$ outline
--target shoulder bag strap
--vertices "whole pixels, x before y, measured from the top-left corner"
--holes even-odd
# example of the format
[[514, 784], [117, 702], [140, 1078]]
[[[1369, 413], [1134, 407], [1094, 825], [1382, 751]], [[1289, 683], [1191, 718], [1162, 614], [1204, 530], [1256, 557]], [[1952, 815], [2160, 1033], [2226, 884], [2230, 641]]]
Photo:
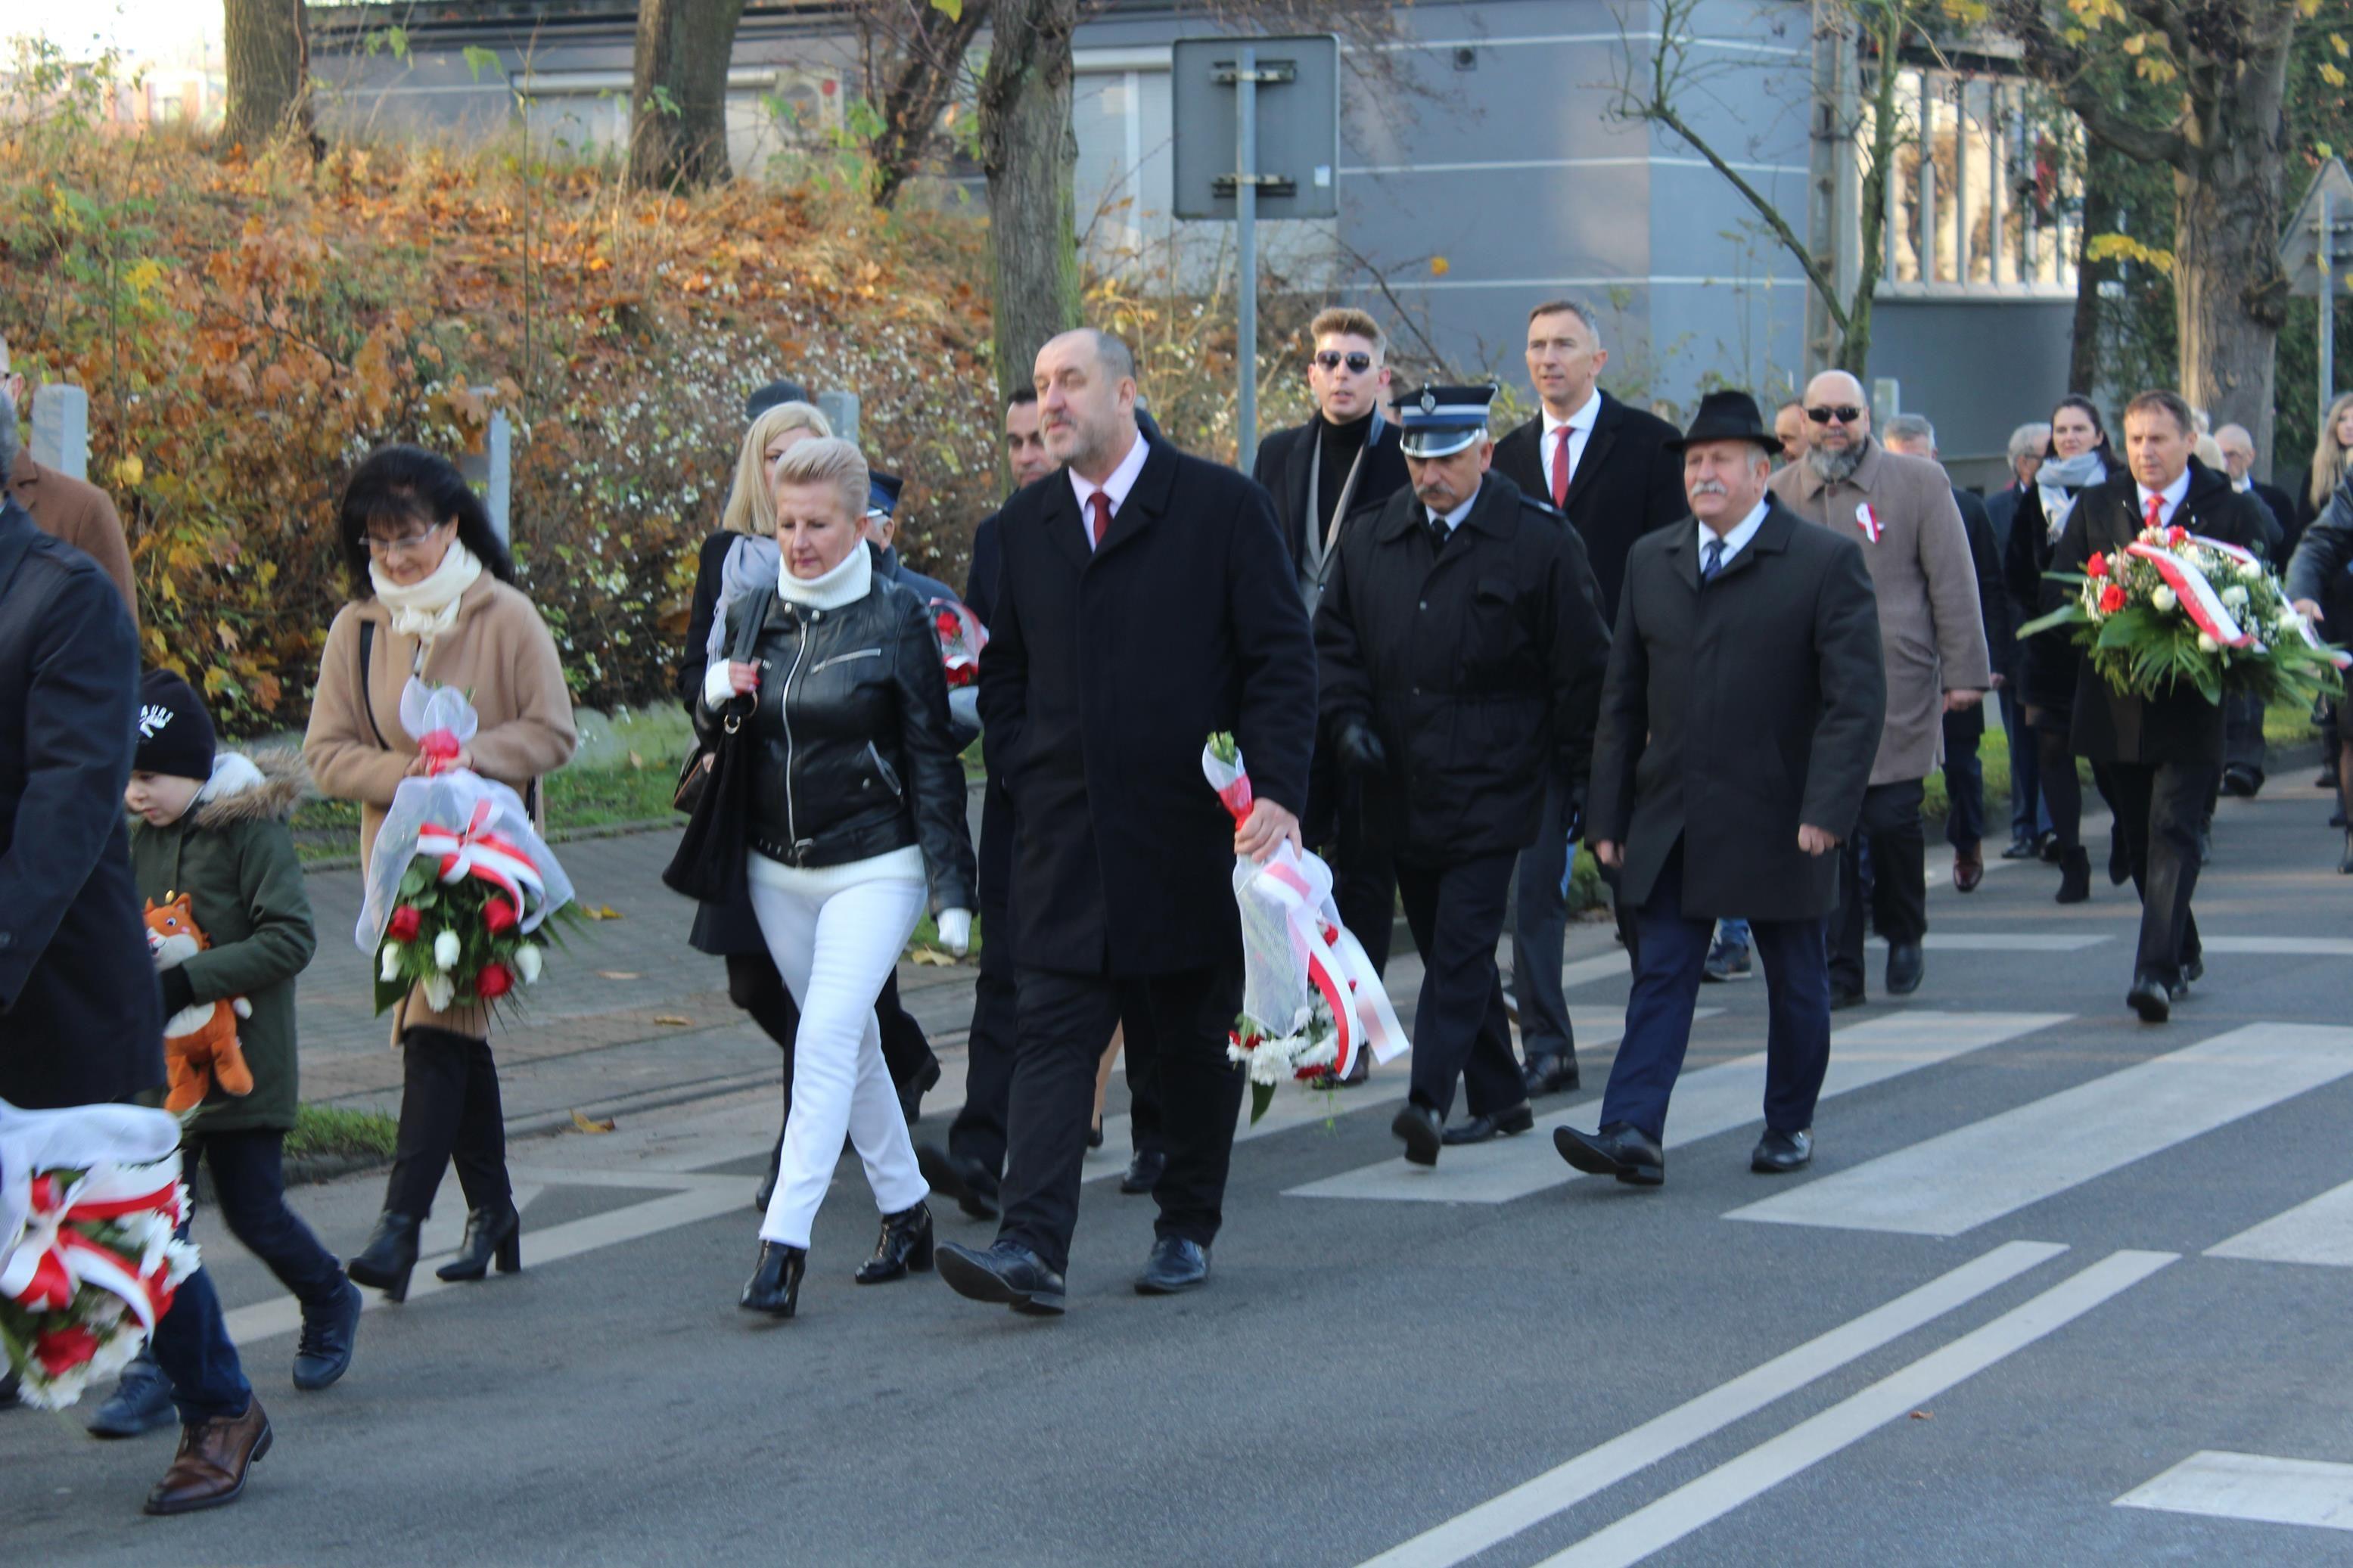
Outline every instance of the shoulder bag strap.
[[373, 647], [377, 626], [373, 620], [363, 619], [359, 627], [358, 658], [360, 703], [379, 750], [391, 750], [374, 715], [371, 680]]

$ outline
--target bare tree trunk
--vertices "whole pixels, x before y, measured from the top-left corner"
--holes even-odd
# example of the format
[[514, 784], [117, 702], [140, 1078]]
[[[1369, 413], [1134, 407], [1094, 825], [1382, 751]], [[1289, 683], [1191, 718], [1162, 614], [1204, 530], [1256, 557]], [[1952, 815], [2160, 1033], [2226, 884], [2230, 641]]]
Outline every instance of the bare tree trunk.
[[303, 0], [224, 0], [224, 40], [227, 73], [226, 141], [256, 150], [290, 129], [309, 139], [311, 130], [307, 76], [308, 58]]
[[952, 17], [933, 0], [922, 0], [913, 36], [905, 41], [879, 100], [883, 127], [871, 150], [875, 164], [874, 205], [890, 209], [935, 143], [940, 119], [958, 79], [965, 55], [990, 13], [989, 0], [966, 0]]
[[632, 127], [629, 184], [641, 190], [723, 182], [730, 174], [725, 129], [725, 86], [744, 0], [641, 0], [638, 9], [631, 98]]
[[1078, 0], [997, 0], [989, 60], [980, 92], [982, 162], [987, 179], [996, 371], [1003, 395], [1030, 382], [1036, 353], [1048, 339], [1082, 324], [1082, 301], [1073, 204], [1075, 140], [1072, 126], [1072, 34], [1077, 21]]

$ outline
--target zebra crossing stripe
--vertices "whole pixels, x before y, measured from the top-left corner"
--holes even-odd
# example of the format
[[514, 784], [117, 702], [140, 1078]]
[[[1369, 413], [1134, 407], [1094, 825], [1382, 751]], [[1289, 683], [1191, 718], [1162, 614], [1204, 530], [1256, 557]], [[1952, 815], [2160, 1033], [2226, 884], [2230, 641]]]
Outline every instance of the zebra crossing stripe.
[[2353, 1073], [2353, 1028], [2259, 1022], [2103, 1077], [1730, 1212], [1729, 1218], [1945, 1237], [1956, 1236], [2218, 1128]]
[[2353, 1182], [2348, 1182], [2224, 1240], [2208, 1250], [2205, 1256], [2227, 1258], [2353, 1268]]
[[2118, 1499], [2113, 1506], [2353, 1531], [2353, 1465], [2220, 1451], [2201, 1451]]
[[[1578, 1179], [1542, 1132], [1447, 1151], [1432, 1169], [1393, 1159], [1289, 1189], [1285, 1195], [1359, 1200], [1502, 1204]], [[1821, 1094], [1825, 1100], [2066, 1021], [2068, 1015], [1939, 1013], [1918, 1012], [1875, 1018], [1833, 1033], [1829, 1073]], [[1666, 1126], [1671, 1150], [1760, 1121], [1765, 1056], [1760, 1052], [1685, 1074], [1677, 1088]]]

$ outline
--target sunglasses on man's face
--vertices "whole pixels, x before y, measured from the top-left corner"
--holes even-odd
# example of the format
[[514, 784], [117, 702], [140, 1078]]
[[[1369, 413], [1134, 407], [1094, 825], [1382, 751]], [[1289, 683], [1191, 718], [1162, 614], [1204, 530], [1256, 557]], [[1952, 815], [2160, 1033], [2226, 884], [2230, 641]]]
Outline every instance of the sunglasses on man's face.
[[1852, 424], [1862, 416], [1863, 409], [1852, 405], [1826, 405], [1807, 408], [1806, 413], [1811, 422], [1818, 425], [1826, 425], [1834, 421], [1842, 424]]
[[1327, 372], [1336, 371], [1344, 363], [1350, 372], [1361, 374], [1369, 370], [1373, 363], [1373, 356], [1361, 351], [1344, 353], [1337, 351], [1319, 351], [1315, 355], [1314, 363]]

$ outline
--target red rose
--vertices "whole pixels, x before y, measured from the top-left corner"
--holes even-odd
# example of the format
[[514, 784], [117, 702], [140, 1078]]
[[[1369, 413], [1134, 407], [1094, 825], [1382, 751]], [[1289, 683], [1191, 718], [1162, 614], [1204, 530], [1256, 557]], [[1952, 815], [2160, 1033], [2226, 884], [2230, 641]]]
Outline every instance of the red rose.
[[2104, 613], [2115, 613], [2126, 607], [2126, 596], [2121, 586], [2111, 584], [2103, 590], [2100, 598], [2100, 606]]
[[482, 912], [484, 924], [489, 931], [495, 935], [512, 930], [518, 924], [519, 916], [514, 905], [503, 898], [494, 896], [486, 900]]
[[952, 610], [942, 610], [935, 618], [935, 626], [938, 635], [944, 638], [955, 638], [960, 636], [963, 628], [960, 617]]
[[406, 943], [414, 941], [421, 930], [421, 912], [413, 906], [404, 904], [396, 908], [387, 923], [385, 935], [391, 940]]
[[2100, 552], [2094, 552], [2087, 560], [2085, 568], [2086, 574], [2089, 577], [2096, 579], [2105, 577], [2109, 571], [2109, 565], [2106, 556]]
[[2170, 528], [2167, 536], [2168, 543], [2178, 546], [2186, 542], [2189, 537], [2186, 529], [2177, 525]]
[[947, 685], [952, 688], [960, 688], [973, 684], [976, 678], [976, 667], [967, 661], [947, 665], [944, 669], [944, 678]]
[[512, 975], [504, 964], [494, 962], [485, 965], [477, 977], [475, 988], [478, 997], [485, 1001], [495, 1000], [507, 994], [512, 991], [513, 984]]
[[79, 1324], [72, 1324], [40, 1334], [33, 1345], [33, 1352], [49, 1377], [58, 1377], [92, 1360], [99, 1346], [97, 1336], [90, 1328]]

